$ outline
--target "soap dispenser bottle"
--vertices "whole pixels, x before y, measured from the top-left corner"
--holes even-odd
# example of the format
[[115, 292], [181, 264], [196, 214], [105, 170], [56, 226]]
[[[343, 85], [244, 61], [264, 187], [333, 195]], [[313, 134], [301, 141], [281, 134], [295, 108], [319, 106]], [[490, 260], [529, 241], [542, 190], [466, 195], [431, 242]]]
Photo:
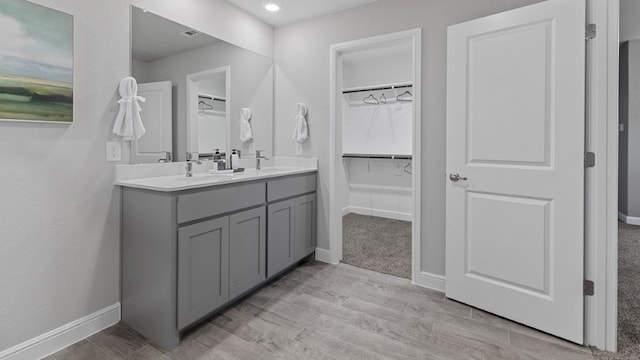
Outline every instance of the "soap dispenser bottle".
[[238, 153], [236, 149], [233, 149], [230, 158], [230, 168], [233, 169], [237, 169], [239, 166], [238, 161], [239, 163], [239, 158]]

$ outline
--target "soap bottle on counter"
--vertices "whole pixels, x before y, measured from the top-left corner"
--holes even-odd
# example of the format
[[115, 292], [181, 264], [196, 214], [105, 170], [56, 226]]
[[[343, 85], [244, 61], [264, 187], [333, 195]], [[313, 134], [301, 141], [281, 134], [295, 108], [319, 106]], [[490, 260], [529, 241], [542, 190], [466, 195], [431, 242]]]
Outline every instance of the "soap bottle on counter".
[[233, 169], [237, 169], [239, 166], [238, 161], [239, 163], [239, 159], [238, 150], [234, 149], [232, 149], [232, 153], [230, 157], [230, 168]]

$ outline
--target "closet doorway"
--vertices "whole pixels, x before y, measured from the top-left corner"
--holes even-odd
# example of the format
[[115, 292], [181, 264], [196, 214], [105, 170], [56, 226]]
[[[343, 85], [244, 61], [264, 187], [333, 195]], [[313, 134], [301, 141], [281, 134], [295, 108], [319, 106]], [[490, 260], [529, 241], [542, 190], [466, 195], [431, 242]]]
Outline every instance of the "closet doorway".
[[419, 272], [420, 246], [420, 188], [420, 160], [420, 29], [338, 44], [332, 46], [332, 71], [331, 172], [331, 237], [330, 262], [339, 262], [416, 281]]

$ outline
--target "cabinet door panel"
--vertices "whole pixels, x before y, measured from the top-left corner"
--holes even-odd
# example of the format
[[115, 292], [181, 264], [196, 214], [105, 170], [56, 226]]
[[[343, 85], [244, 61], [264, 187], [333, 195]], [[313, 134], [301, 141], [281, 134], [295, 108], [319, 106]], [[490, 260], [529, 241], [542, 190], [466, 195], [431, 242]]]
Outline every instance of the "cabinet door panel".
[[230, 218], [230, 268], [229, 279], [230, 297], [233, 298], [256, 286], [266, 279], [266, 206], [231, 215]]
[[182, 329], [203, 317], [225, 303], [229, 298], [228, 276], [229, 266], [229, 218], [225, 217], [181, 228], [178, 231], [178, 327]]
[[268, 240], [267, 251], [268, 277], [271, 277], [291, 265], [295, 262], [294, 245], [294, 241], [295, 237], [294, 232], [294, 200], [288, 200], [272, 204], [268, 206]]
[[295, 208], [294, 212], [295, 236], [295, 262], [301, 259], [315, 251], [316, 245], [316, 193], [304, 196], [293, 199]]

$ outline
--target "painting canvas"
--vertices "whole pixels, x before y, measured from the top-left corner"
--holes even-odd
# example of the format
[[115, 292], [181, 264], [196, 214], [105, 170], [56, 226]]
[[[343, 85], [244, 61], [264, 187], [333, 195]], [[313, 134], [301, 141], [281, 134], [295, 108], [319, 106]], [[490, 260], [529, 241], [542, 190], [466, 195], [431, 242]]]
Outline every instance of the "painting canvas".
[[73, 119], [73, 16], [23, 0], [0, 0], [0, 86], [0, 119], [9, 120], [56, 122], [71, 123]]

